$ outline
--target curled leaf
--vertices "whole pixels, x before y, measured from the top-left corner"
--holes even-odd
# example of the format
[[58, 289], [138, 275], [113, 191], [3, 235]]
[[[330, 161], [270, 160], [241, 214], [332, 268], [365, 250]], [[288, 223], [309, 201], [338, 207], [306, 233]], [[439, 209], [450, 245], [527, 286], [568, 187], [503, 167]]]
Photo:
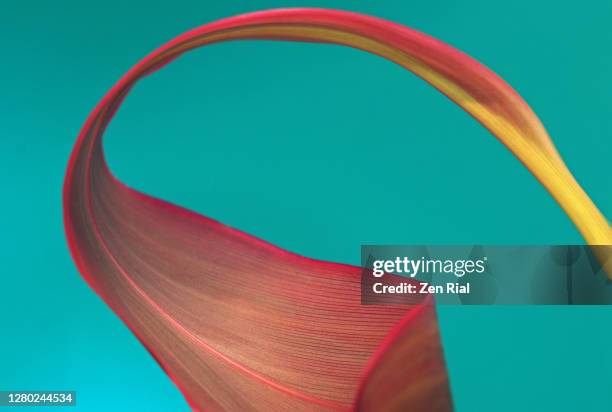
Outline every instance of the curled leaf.
[[409, 305], [369, 306], [360, 304], [360, 268], [302, 258], [217, 222], [126, 187], [111, 174], [104, 161], [102, 137], [108, 123], [135, 82], [193, 48], [217, 42], [246, 39], [264, 39], [327, 42], [350, 46], [380, 55], [403, 66], [436, 87], [487, 127], [530, 169], [566, 210], [590, 244], [610, 244], [611, 232], [608, 223], [567, 171], [538, 119], [518, 95], [496, 75], [468, 56], [426, 35], [380, 19], [347, 12], [313, 9], [288, 9], [254, 13], [221, 20], [190, 31], [159, 48], [133, 67], [106, 95], [86, 120], [70, 159], [64, 187], [65, 226], [70, 249], [81, 274], [136, 335], [184, 393], [193, 408], [212, 410], [281, 410], [446, 411], [452, 408], [434, 308], [430, 300]]

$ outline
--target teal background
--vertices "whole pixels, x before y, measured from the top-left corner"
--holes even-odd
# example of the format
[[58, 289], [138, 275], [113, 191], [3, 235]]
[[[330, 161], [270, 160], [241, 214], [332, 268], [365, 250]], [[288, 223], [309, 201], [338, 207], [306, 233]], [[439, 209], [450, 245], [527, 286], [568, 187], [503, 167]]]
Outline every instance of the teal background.
[[[358, 264], [360, 244], [549, 244], [582, 243], [581, 237], [555, 202], [507, 150], [465, 113], [414, 76], [377, 57], [337, 46], [262, 42], [220, 44], [191, 53], [138, 85], [108, 131], [106, 145], [111, 168], [129, 185], [197, 211], [296, 252], [317, 258]], [[4, 2], [0, 8], [0, 170], [2, 189], [0, 240], [0, 390], [77, 390], [79, 410], [187, 410], [180, 393], [129, 331], [82, 281], [68, 254], [62, 224], [61, 188], [67, 160], [78, 131], [90, 110], [119, 77], [150, 50], [188, 29], [222, 17], [258, 9], [298, 5], [334, 7], [376, 15], [416, 28], [458, 47], [495, 70], [522, 94], [542, 119], [574, 174], [606, 215], [612, 217], [612, 130], [610, 29], [612, 2], [589, 0], [567, 6], [557, 1], [520, 0], [497, 3], [486, 1], [254, 1], [216, 2], [175, 0], [167, 2], [109, 0], [101, 3], [65, 1]], [[600, 411], [612, 409], [612, 309], [608, 307], [440, 307], [439, 316], [457, 411]]]

